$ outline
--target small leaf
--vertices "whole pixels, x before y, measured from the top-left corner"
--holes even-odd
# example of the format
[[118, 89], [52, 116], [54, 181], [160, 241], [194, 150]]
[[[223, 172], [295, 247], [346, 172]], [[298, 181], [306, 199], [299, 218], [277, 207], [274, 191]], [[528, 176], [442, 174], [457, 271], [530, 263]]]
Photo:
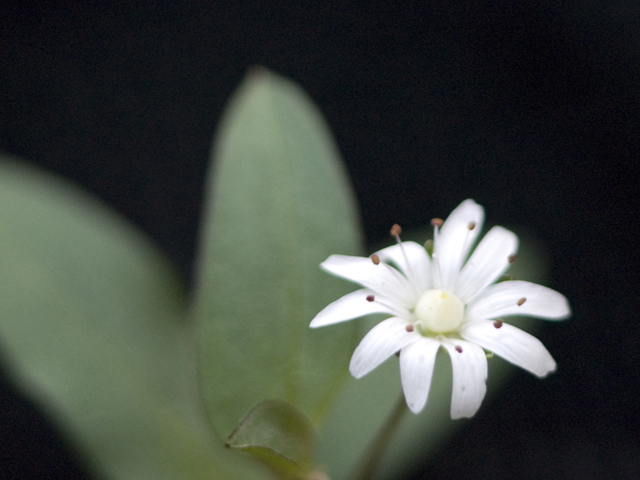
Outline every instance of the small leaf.
[[292, 82], [260, 69], [251, 73], [236, 94], [225, 113], [214, 151], [214, 167], [199, 257], [199, 268], [193, 312], [200, 324], [200, 379], [205, 403], [214, 425], [219, 432], [230, 432], [250, 408], [266, 398], [282, 398], [299, 408], [315, 423], [319, 421], [347, 375], [347, 366], [356, 341], [357, 325], [347, 323], [332, 329], [310, 330], [309, 323], [322, 308], [350, 290], [351, 286], [322, 272], [318, 265], [332, 253], [358, 254], [361, 239], [353, 195], [335, 146], [319, 113], [306, 95]]
[[228, 438], [225, 444], [229, 447], [242, 450], [256, 455], [276, 471], [295, 476], [302, 477], [310, 470], [314, 460], [316, 439], [315, 430], [309, 419], [300, 411], [286, 401], [277, 400], [267, 400], [254, 407], [240, 423], [238, 427]]

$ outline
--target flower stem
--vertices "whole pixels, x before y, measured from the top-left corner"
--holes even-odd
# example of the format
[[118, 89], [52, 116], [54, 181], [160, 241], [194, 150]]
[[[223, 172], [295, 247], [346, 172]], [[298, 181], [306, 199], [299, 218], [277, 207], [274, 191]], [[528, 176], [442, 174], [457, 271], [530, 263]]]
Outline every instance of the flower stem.
[[407, 410], [406, 402], [403, 394], [401, 394], [374, 438], [367, 448], [349, 477], [349, 480], [370, 480], [372, 476], [379, 465], [385, 451], [389, 445], [403, 415]]

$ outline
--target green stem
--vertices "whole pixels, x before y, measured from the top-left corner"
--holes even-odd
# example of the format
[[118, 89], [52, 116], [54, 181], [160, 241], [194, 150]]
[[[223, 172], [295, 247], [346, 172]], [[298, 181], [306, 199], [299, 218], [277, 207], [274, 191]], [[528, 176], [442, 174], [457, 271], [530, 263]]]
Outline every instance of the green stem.
[[401, 394], [396, 403], [381, 427], [356, 466], [349, 477], [349, 480], [370, 480], [377, 467], [378, 467], [385, 451], [389, 445], [403, 415], [407, 409], [406, 402], [403, 394]]

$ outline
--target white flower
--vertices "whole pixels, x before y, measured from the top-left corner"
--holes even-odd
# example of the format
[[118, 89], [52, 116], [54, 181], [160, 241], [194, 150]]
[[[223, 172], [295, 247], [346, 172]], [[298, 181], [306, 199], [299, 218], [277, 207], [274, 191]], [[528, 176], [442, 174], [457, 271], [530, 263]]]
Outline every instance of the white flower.
[[566, 298], [558, 292], [537, 284], [513, 280], [495, 283], [514, 260], [518, 244], [517, 235], [499, 226], [491, 228], [465, 263], [470, 250], [483, 224], [485, 210], [469, 198], [461, 203], [444, 222], [438, 219], [432, 221], [435, 228], [432, 257], [419, 243], [399, 241], [399, 227], [394, 226], [398, 244], [381, 250], [369, 258], [338, 255], [331, 255], [321, 266], [327, 272], [360, 284], [364, 287], [337, 300], [322, 310], [309, 325], [313, 328], [324, 326], [375, 313], [392, 315], [368, 332], [356, 349], [350, 363], [350, 371], [356, 379], [364, 376], [396, 352], [400, 352], [399, 359], [402, 385], [408, 407], [416, 414], [423, 409], [428, 397], [437, 351], [443, 346], [451, 357], [453, 376], [451, 415], [453, 419], [474, 416], [486, 393], [487, 363], [485, 349], [542, 378], [556, 369], [556, 363], [541, 342], [529, 334], [504, 322], [504, 316], [524, 315], [557, 320], [570, 316], [570, 308]]

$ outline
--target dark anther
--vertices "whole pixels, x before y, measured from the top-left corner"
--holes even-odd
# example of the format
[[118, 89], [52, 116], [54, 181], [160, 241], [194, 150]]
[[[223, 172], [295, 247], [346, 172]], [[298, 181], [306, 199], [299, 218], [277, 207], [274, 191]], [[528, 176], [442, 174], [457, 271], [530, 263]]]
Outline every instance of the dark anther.
[[434, 227], [439, 227], [445, 222], [440, 218], [434, 218], [432, 219], [431, 220], [431, 225]]
[[371, 259], [374, 265], [378, 265], [380, 263], [380, 259], [378, 255], [375, 254], [371, 256]]
[[414, 330], [414, 326], [411, 324], [410, 324], [405, 327], [405, 328], [407, 332], [413, 332]]
[[475, 229], [476, 225], [476, 222], [473, 221], [469, 223], [467, 228], [471, 231]]
[[526, 297], [523, 297], [518, 300], [517, 305], [520, 306], [524, 304], [526, 300]]
[[497, 329], [501, 328], [503, 324], [503, 321], [501, 319], [497, 319], [493, 324], [493, 326]]
[[515, 254], [513, 254], [508, 257], [509, 264], [510, 263], [514, 263], [516, 261], [517, 257], [517, 255]]
[[455, 349], [458, 353], [462, 353], [463, 351], [462, 347], [460, 345], [456, 345], [455, 348]]
[[390, 234], [393, 236], [398, 236], [400, 235], [402, 231], [401, 227], [397, 224], [395, 224], [391, 227]]
[[373, 302], [375, 300], [375, 296], [373, 295], [368, 295], [366, 298], [367, 301], [369, 302]]

